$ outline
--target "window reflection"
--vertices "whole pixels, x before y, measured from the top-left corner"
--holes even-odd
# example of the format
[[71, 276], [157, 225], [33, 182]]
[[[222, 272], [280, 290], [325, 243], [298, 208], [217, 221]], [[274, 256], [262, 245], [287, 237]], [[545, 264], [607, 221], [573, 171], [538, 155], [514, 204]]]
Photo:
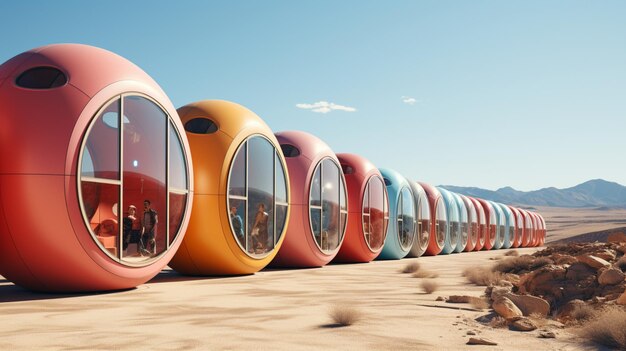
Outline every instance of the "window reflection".
[[418, 231], [417, 229], [419, 244], [421, 249], [424, 250], [426, 249], [429, 243], [430, 235], [430, 214], [430, 208], [426, 194], [422, 191], [419, 195], [419, 207], [418, 212], [420, 213], [419, 218], [418, 227]]
[[251, 256], [263, 256], [272, 251], [284, 229], [287, 211], [287, 187], [285, 179], [284, 168], [274, 146], [268, 140], [261, 136], [251, 136], [239, 146], [232, 163], [229, 173], [228, 207], [231, 229], [240, 246]]
[[408, 250], [412, 244], [415, 233], [415, 221], [414, 200], [411, 191], [405, 186], [401, 191], [398, 201], [397, 212], [398, 210], [397, 219], [397, 233], [401, 247], [405, 250]]
[[448, 224], [447, 215], [445, 207], [443, 198], [439, 198], [437, 202], [436, 208], [435, 219], [436, 220], [435, 225], [435, 231], [437, 243], [439, 247], [443, 247], [445, 243], [445, 238], [448, 231]]
[[378, 176], [372, 176], [368, 181], [365, 192], [365, 196], [363, 205], [363, 228], [365, 235], [366, 242], [372, 251], [376, 251], [380, 249], [384, 243], [386, 232], [388, 217], [388, 205], [383, 180]]
[[321, 161], [316, 167], [311, 183], [309, 206], [310, 206], [311, 222], [311, 228], [318, 247], [324, 252], [331, 252], [337, 249], [342, 240], [344, 232], [342, 217], [345, 222], [345, 215], [347, 215], [345, 200], [344, 187], [339, 165], [330, 159], [326, 158]]

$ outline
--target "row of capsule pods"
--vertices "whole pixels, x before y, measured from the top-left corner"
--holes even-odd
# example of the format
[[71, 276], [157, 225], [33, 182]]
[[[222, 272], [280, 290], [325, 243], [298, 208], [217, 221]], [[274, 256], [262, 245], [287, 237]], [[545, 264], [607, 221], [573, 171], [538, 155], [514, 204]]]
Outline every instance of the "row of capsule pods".
[[[127, 60], [108, 51], [86, 45], [62, 44], [37, 48], [14, 57], [0, 66], [0, 118], [5, 128], [0, 147], [0, 274], [19, 285], [37, 291], [99, 291], [131, 288], [150, 280], [167, 265], [185, 275], [233, 275], [254, 273], [270, 264], [276, 267], [318, 267], [333, 262], [361, 262], [484, 249], [542, 245], [541, 217], [519, 209], [497, 212], [483, 200], [469, 198], [410, 181], [391, 169], [379, 169], [358, 154], [335, 154], [325, 142], [308, 133], [292, 131], [275, 134], [253, 111], [227, 101], [200, 101], [175, 109], [164, 92], [145, 72]], [[516, 219], [512, 234], [507, 230], [510, 217]]]

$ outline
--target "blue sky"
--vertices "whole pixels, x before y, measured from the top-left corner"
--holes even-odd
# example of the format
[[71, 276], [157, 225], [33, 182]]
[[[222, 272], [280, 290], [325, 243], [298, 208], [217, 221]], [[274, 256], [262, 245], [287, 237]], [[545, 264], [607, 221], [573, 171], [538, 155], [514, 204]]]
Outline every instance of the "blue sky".
[[[380, 167], [394, 168], [408, 178], [431, 183], [481, 187], [493, 189], [509, 185], [522, 191], [551, 186], [568, 187], [596, 177], [626, 184], [626, 162], [622, 162], [626, 141], [626, 1], [180, 1], [153, 1], [109, 1], [98, 3], [79, 1], [38, 2], [0, 1], [0, 63], [30, 48], [52, 43], [75, 42], [98, 46], [120, 54], [140, 66], [160, 84], [177, 107], [202, 99], [226, 99], [242, 104], [259, 114], [273, 130], [308, 130], [327, 142], [336, 152], [360, 153]], [[340, 106], [326, 113], [298, 107], [325, 106], [318, 101]]]

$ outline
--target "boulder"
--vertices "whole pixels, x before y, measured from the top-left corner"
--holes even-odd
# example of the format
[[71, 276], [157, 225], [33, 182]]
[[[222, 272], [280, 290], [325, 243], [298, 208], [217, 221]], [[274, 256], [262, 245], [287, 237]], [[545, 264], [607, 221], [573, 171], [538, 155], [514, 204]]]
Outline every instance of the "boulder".
[[475, 338], [473, 337], [468, 340], [467, 345], [485, 345], [494, 346], [498, 345], [497, 343], [488, 339], [484, 338]]
[[511, 300], [516, 306], [520, 309], [524, 316], [528, 316], [532, 314], [539, 314], [544, 317], [546, 317], [550, 311], [550, 304], [545, 300], [541, 298], [530, 295], [519, 295], [511, 293], [504, 295], [504, 296]]
[[626, 305], [626, 291], [616, 300], [616, 304], [621, 305]]
[[501, 296], [493, 302], [492, 307], [494, 311], [507, 320], [523, 316], [523, 314], [519, 308], [509, 299], [503, 296]]
[[626, 234], [623, 232], [616, 232], [609, 234], [607, 240], [609, 243], [618, 242], [626, 242]]
[[537, 327], [537, 326], [531, 319], [524, 317], [520, 318], [517, 318], [513, 320], [510, 324], [510, 328], [517, 331], [532, 331], [538, 328]]
[[604, 267], [608, 268], [612, 265], [610, 263], [603, 259], [592, 255], [579, 255], [581, 256], [577, 256], [578, 261], [583, 263], [593, 268], [598, 269]]
[[570, 255], [567, 255], [556, 253], [551, 256], [553, 260], [555, 263], [560, 265], [562, 264], [566, 264], [570, 265], [575, 263], [579, 261], [574, 257]]
[[610, 268], [601, 273], [598, 277], [598, 281], [600, 285], [615, 285], [623, 282], [626, 276], [621, 270], [614, 268]]
[[489, 295], [492, 300], [495, 300], [504, 295], [511, 293], [512, 289], [511, 287], [492, 287], [490, 291], [488, 297]]
[[575, 281], [579, 281], [595, 275], [595, 270], [582, 262], [578, 262], [571, 265], [567, 270], [566, 279]]

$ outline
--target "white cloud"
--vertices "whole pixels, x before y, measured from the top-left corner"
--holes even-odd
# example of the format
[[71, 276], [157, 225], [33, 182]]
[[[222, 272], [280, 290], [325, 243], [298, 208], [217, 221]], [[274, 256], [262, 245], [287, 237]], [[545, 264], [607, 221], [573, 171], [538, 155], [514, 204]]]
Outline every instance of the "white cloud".
[[312, 104], [302, 103], [296, 104], [297, 108], [311, 110], [312, 112], [321, 113], [325, 114], [335, 110], [340, 111], [351, 112], [355, 112], [356, 108], [340, 105], [330, 102], [323, 101], [319, 101]]
[[412, 97], [405, 96], [401, 96], [402, 102], [403, 102], [410, 105], [414, 105], [418, 100]]

